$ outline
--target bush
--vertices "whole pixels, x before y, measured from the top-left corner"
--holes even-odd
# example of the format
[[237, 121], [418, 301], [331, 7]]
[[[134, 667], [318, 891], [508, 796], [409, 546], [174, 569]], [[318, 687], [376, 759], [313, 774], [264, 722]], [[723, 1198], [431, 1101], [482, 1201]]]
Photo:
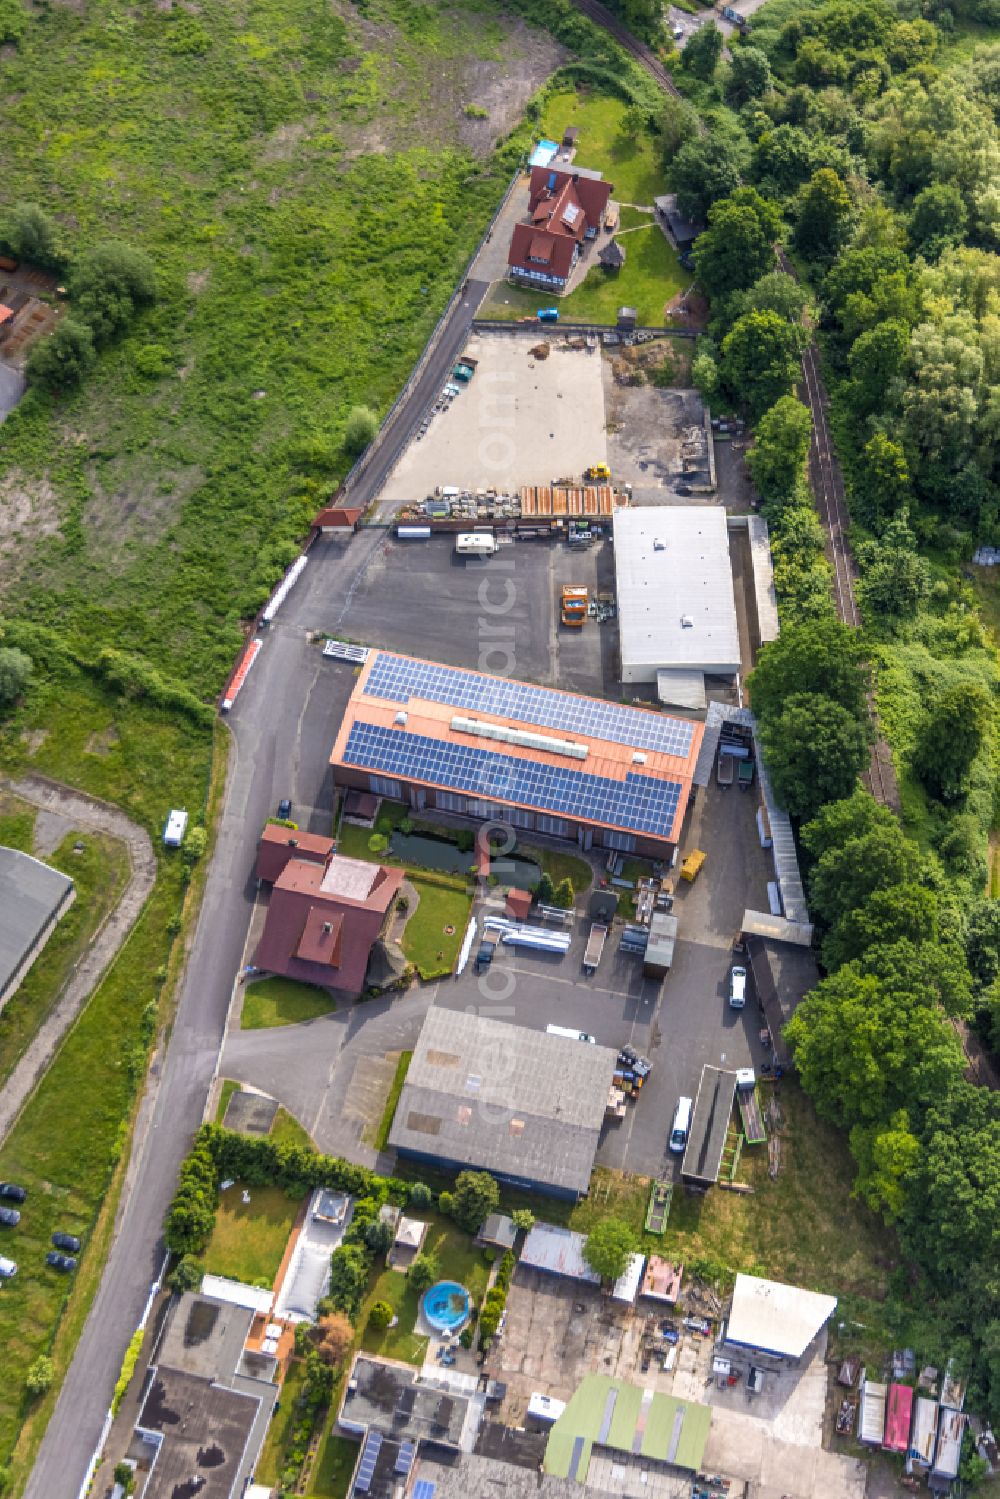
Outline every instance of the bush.
[[96, 356], [92, 331], [86, 323], [68, 316], [58, 324], [50, 335], [37, 341], [30, 351], [26, 364], [26, 375], [29, 383], [50, 391], [69, 390], [80, 384], [84, 376], [94, 364]]
[[129, 324], [139, 307], [151, 303], [156, 295], [155, 272], [151, 261], [143, 252], [116, 242], [105, 242], [85, 251], [76, 264], [70, 276], [70, 293], [75, 310], [90, 327], [98, 345], [109, 341]]
[[23, 651], [15, 647], [0, 648], [0, 712], [13, 705], [24, 691], [32, 674], [33, 664], [31, 658]]
[[345, 429], [344, 445], [348, 452], [358, 456], [374, 439], [378, 430], [378, 418], [375, 412], [365, 406], [355, 406], [351, 411], [348, 417]]
[[187, 1254], [182, 1256], [168, 1277], [167, 1283], [171, 1290], [178, 1293], [193, 1290], [200, 1285], [204, 1274], [204, 1267], [194, 1256]]
[[469, 1233], [475, 1233], [489, 1215], [497, 1210], [500, 1200], [499, 1188], [494, 1178], [487, 1172], [463, 1171], [458, 1175], [453, 1193], [442, 1193], [440, 1199], [441, 1210], [454, 1218], [457, 1223]]
[[112, 1403], [112, 1414], [116, 1415], [121, 1405], [136, 1368], [141, 1350], [144, 1337], [144, 1329], [137, 1329], [130, 1340], [122, 1365], [119, 1377], [116, 1383]]
[[413, 1182], [409, 1189], [408, 1198], [410, 1205], [417, 1208], [428, 1207], [434, 1198], [431, 1190], [424, 1182]]
[[[346, 1316], [335, 1312], [322, 1317], [316, 1327], [316, 1352], [320, 1360], [331, 1369], [343, 1363], [353, 1344], [354, 1338], [354, 1329]], [[376, 1303], [378, 1307], [385, 1303]]]
[[387, 1328], [391, 1322], [394, 1315], [393, 1308], [388, 1302], [378, 1301], [372, 1305], [369, 1315], [369, 1323], [376, 1328], [381, 1329]]
[[135, 1477], [134, 1470], [129, 1462], [122, 1460], [115, 1465], [113, 1472], [113, 1479], [115, 1483], [122, 1487], [126, 1493], [130, 1493], [134, 1485]]
[[376, 854], [382, 854], [388, 849], [388, 839], [384, 834], [374, 833], [368, 839], [368, 848], [371, 853]]
[[510, 1216], [514, 1225], [519, 1231], [530, 1232], [535, 1222], [535, 1217], [531, 1210], [526, 1208], [516, 1209]]
[[552, 903], [556, 906], [565, 909], [570, 909], [574, 905], [575, 893], [571, 879], [567, 877], [559, 882], [555, 889]]
[[33, 1362], [28, 1369], [26, 1377], [26, 1387], [29, 1394], [35, 1397], [39, 1397], [47, 1392], [53, 1383], [55, 1371], [52, 1359], [44, 1355], [40, 1355]]

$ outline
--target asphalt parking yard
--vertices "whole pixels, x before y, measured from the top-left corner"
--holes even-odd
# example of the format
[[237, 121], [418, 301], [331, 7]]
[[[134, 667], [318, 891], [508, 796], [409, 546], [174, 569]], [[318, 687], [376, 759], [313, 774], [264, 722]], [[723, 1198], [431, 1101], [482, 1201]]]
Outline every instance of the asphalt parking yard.
[[509, 544], [487, 560], [457, 555], [453, 536], [438, 534], [425, 541], [405, 541], [387, 533], [354, 590], [345, 616], [341, 597], [329, 594], [318, 611], [313, 626], [358, 642], [445, 663], [598, 695], [619, 696], [617, 630], [613, 623], [598, 625], [593, 619], [577, 631], [559, 625], [558, 594], [563, 583], [580, 583], [593, 590], [614, 591], [612, 547], [608, 541], [573, 550], [561, 541], [545, 539]]

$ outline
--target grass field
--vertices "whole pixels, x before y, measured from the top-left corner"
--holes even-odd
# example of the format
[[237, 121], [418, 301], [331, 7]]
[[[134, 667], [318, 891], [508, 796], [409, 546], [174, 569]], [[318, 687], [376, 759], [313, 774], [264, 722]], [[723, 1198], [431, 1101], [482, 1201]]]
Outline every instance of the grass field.
[[443, 886], [426, 880], [412, 871], [408, 877], [419, 895], [419, 905], [407, 920], [401, 944], [407, 959], [415, 965], [422, 979], [429, 980], [451, 972], [460, 950], [473, 899], [465, 886]]
[[240, 1026], [244, 1030], [299, 1024], [336, 1009], [336, 1002], [326, 990], [280, 977], [272, 977], [248, 983], [244, 989]]
[[273, 1186], [249, 1188], [251, 1201], [247, 1205], [242, 1202], [243, 1183], [238, 1182], [221, 1195], [212, 1237], [201, 1258], [207, 1272], [239, 1280], [251, 1285], [272, 1286], [300, 1205], [288, 1197], [282, 1189]]
[[[887, 1277], [897, 1251], [892, 1233], [851, 1194], [855, 1170], [842, 1135], [817, 1119], [810, 1103], [794, 1082], [786, 1079], [780, 1083], [779, 1100], [785, 1123], [781, 1139], [782, 1167], [776, 1180], [769, 1179], [766, 1147], [744, 1147], [738, 1177], [754, 1186], [751, 1197], [716, 1189], [701, 1198], [675, 1191], [667, 1232], [662, 1238], [642, 1234], [645, 1252], [659, 1252], [694, 1264], [755, 1273], [815, 1289], [847, 1292], [878, 1301], [885, 1293]], [[589, 1197], [569, 1212], [569, 1225], [585, 1233], [594, 1222], [610, 1214], [621, 1216], [643, 1231], [649, 1184], [626, 1180], [612, 1173], [598, 1172]]]
[[279, 1144], [287, 1144], [309, 1149], [316, 1149], [315, 1144], [308, 1132], [290, 1112], [280, 1106], [270, 1129], [270, 1138]]
[[[73, 876], [77, 895], [16, 992], [0, 1012], [0, 1087], [4, 1083], [58, 1000], [64, 983], [85, 952], [93, 934], [117, 904], [129, 877], [128, 851], [120, 841], [89, 832], [71, 832], [46, 862]], [[5, 841], [0, 827], [0, 842]]]
[[615, 201], [642, 206], [651, 206], [655, 197], [666, 191], [665, 176], [652, 136], [645, 132], [632, 139], [622, 133], [621, 125], [626, 106], [621, 100], [584, 89], [552, 89], [544, 104], [539, 129], [541, 134], [560, 141], [565, 127], [576, 125], [579, 131], [575, 164], [600, 171], [613, 184]]
[[332, 1429], [332, 1417], [317, 1460], [313, 1469], [308, 1491], [309, 1499], [346, 1499], [351, 1477], [359, 1455], [359, 1444], [337, 1435]]

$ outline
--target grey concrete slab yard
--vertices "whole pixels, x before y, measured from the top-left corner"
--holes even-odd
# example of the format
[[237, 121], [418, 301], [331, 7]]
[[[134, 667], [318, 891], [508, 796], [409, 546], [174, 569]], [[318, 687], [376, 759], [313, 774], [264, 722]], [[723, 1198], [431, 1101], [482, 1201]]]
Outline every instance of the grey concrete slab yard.
[[[411, 443], [386, 481], [379, 511], [403, 501], [420, 501], [440, 485], [464, 488], [500, 487], [510, 491], [525, 485], [546, 485], [561, 477], [580, 477], [586, 465], [608, 461], [601, 352], [568, 349], [540, 327], [537, 340], [504, 333], [471, 335], [463, 351], [480, 361], [474, 378], [442, 413], [435, 414], [425, 435]], [[545, 341], [551, 351], [545, 360], [534, 359], [530, 350]]]

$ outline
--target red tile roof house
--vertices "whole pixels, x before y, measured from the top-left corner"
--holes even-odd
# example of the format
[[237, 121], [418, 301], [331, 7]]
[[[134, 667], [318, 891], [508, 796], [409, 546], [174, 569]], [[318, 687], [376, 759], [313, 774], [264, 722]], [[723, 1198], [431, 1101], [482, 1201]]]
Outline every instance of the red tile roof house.
[[[405, 872], [331, 853], [324, 862], [314, 862], [309, 856], [289, 858], [274, 879], [264, 929], [253, 960], [256, 967], [263, 971], [354, 995], [364, 990], [371, 949], [382, 933]], [[258, 877], [264, 879], [277, 862], [273, 841], [264, 838], [258, 860]]]
[[584, 241], [596, 238], [614, 186], [592, 174], [580, 171], [562, 172], [536, 166], [531, 173], [529, 192], [529, 218], [514, 226], [508, 258], [508, 272], [513, 281], [557, 293], [564, 292]]

